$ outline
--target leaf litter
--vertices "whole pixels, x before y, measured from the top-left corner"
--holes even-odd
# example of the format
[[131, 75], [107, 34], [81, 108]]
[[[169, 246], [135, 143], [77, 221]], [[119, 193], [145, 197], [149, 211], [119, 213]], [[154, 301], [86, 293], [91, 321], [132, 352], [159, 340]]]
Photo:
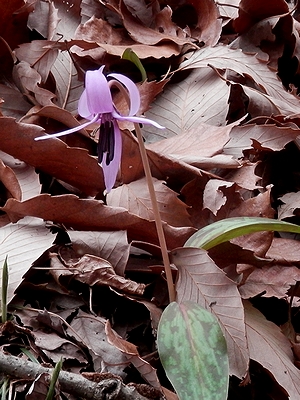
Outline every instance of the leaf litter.
[[[83, 90], [85, 71], [105, 65], [106, 72], [122, 73], [136, 82], [141, 96], [140, 112], [167, 128], [163, 130], [144, 125], [142, 129], [176, 284], [177, 301], [194, 300], [216, 315], [227, 341], [231, 381], [228, 399], [299, 399], [299, 393], [299, 294], [299, 239], [294, 235], [266, 232], [256, 233], [231, 240], [208, 251], [182, 247], [188, 238], [198, 229], [228, 217], [265, 217], [299, 223], [299, 113], [299, 6], [283, 0], [266, 1], [260, 6], [253, 0], [218, 2], [207, 0], [196, 3], [192, 1], [119, 1], [95, 2], [91, 0], [26, 2], [18, 0], [8, 6], [0, 5], [0, 114], [0, 265], [8, 255], [9, 274], [8, 297], [11, 320], [1, 326], [1, 346], [5, 352], [14, 355], [28, 354], [42, 364], [55, 365], [62, 357], [64, 370], [87, 376], [91, 379], [105, 379], [106, 373], [136, 387], [133, 398], [177, 398], [160, 362], [156, 345], [157, 327], [162, 311], [168, 305], [168, 295], [152, 208], [133, 126], [122, 122], [123, 147], [122, 160], [115, 188], [106, 196], [102, 170], [97, 161], [97, 136], [93, 126], [68, 136], [46, 141], [34, 141], [36, 137], [75, 127], [82, 123], [77, 111], [78, 101]], [[42, 378], [15, 381], [15, 390], [22, 396], [46, 396], [47, 388]], [[129, 47], [135, 52], [145, 68], [148, 80], [142, 83], [140, 71], [121, 55]], [[114, 94], [115, 107], [126, 115], [127, 107], [119, 93]], [[78, 398], [58, 390], [58, 398]]]

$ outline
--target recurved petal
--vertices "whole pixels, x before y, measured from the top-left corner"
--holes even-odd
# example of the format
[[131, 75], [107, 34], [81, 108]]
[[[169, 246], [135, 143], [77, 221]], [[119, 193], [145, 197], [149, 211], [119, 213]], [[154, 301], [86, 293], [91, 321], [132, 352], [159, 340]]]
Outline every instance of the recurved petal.
[[88, 110], [90, 115], [109, 113], [113, 111], [113, 105], [112, 98], [109, 86], [106, 78], [103, 73], [103, 66], [99, 70], [91, 71], [87, 71], [85, 79], [85, 92], [86, 100], [83, 96], [81, 107], [83, 108], [79, 110], [81, 116], [81, 111], [85, 112]]
[[160, 129], [164, 129], [166, 128], [162, 126], [156, 122], [150, 119], [144, 117], [128, 116], [122, 116], [120, 115], [115, 111], [114, 110], [112, 114], [115, 119], [120, 120], [127, 121], [135, 123], [149, 124], [154, 126]]
[[132, 80], [125, 76], [121, 74], [117, 74], [113, 73], [108, 75], [108, 77], [111, 77], [117, 80], [122, 83], [122, 84], [127, 90], [129, 94], [130, 102], [130, 106], [129, 115], [132, 116], [136, 114], [139, 110], [140, 106], [140, 94], [138, 89], [136, 85]]
[[35, 138], [36, 141], [47, 140], [45, 139], [57, 138], [66, 135], [76, 132], [81, 131], [79, 130], [84, 129], [98, 120], [98, 115], [95, 116], [95, 117], [87, 122], [70, 129], [57, 133], [49, 135], [46, 135]]

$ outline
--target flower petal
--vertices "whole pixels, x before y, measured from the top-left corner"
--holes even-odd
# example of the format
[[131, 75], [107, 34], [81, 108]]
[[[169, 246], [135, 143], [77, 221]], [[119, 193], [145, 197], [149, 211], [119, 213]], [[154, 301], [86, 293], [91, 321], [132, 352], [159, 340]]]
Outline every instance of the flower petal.
[[164, 129], [166, 128], [162, 126], [156, 122], [150, 119], [148, 119], [144, 117], [128, 116], [123, 116], [119, 115], [116, 111], [113, 111], [112, 114], [113, 117], [118, 120], [123, 120], [135, 123], [149, 124], [154, 126], [160, 129]]
[[86, 71], [85, 84], [85, 91], [86, 93], [83, 98], [81, 101], [81, 105], [82, 109], [79, 110], [79, 113], [86, 112], [86, 108], [85, 100], [87, 103], [87, 108], [91, 116], [92, 115], [99, 114], [108, 113], [112, 112], [113, 108], [112, 96], [108, 84], [107, 80], [102, 71], [104, 67], [102, 67], [98, 70], [92, 71]]
[[127, 90], [129, 94], [130, 102], [130, 106], [129, 115], [132, 116], [136, 114], [139, 110], [140, 106], [140, 94], [138, 89], [136, 85], [132, 80], [125, 76], [121, 74], [116, 74], [112, 73], [114, 74], [109, 74], [108, 77], [111, 77], [117, 80], [123, 84]]
[[83, 124], [79, 125], [78, 126], [55, 134], [47, 135], [42, 136], [35, 138], [35, 141], [39, 141], [48, 139], [55, 138], [62, 136], [79, 131], [87, 127], [95, 122], [99, 119], [99, 116], [97, 114], [93, 119]]
[[92, 119], [93, 117], [93, 116], [90, 111], [88, 105], [87, 97], [87, 93], [86, 90], [84, 90], [79, 99], [78, 104], [78, 112], [81, 117], [88, 119]]
[[[106, 156], [105, 154], [101, 164], [103, 170], [106, 192], [109, 193], [114, 186], [119, 169], [120, 165], [122, 150], [122, 139], [120, 130], [116, 121], [114, 119], [112, 122], [114, 125], [114, 133], [115, 137], [114, 144], [115, 142], [114, 153], [114, 157], [112, 161], [106, 166]], [[101, 138], [98, 139], [101, 140]]]

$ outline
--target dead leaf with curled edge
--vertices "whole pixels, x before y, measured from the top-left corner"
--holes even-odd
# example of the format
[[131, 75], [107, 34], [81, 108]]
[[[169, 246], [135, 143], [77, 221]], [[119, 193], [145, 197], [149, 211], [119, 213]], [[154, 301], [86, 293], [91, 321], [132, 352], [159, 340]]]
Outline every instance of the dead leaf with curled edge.
[[117, 275], [112, 266], [109, 262], [99, 257], [91, 255], [85, 255], [77, 262], [73, 263], [69, 262], [66, 266], [68, 269], [68, 273], [71, 273], [75, 279], [90, 286], [100, 285], [101, 286], [108, 286], [123, 292], [134, 295], [143, 295], [146, 285], [144, 284], [135, 282], [129, 279], [125, 279], [123, 276]]

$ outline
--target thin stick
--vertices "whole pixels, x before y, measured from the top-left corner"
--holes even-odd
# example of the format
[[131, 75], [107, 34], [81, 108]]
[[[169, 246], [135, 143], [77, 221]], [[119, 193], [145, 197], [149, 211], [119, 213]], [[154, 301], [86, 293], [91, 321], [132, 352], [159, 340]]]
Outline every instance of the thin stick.
[[167, 280], [168, 290], [170, 303], [171, 302], [175, 301], [176, 297], [175, 289], [173, 281], [170, 263], [162, 222], [159, 210], [151, 172], [147, 155], [140, 127], [137, 123], [134, 123], [136, 133], [138, 141], [141, 156], [144, 170], [148, 186], [148, 188], [152, 205], [155, 222], [162, 255], [165, 272]]

